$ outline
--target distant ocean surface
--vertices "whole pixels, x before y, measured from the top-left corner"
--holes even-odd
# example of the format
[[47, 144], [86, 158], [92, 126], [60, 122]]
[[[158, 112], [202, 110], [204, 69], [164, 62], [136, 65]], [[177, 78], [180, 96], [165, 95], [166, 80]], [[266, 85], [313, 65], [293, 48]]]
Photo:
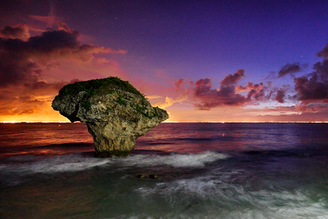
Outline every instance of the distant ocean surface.
[[[287, 124], [265, 123], [250, 124], [242, 123], [162, 123], [137, 140], [136, 148], [130, 156], [123, 158], [94, 158], [94, 144], [85, 124], [0, 124], [0, 219], [15, 218], [141, 218], [271, 218], [291, 219], [304, 218], [328, 219], [328, 124]], [[139, 174], [157, 174], [158, 179], [138, 178]]]

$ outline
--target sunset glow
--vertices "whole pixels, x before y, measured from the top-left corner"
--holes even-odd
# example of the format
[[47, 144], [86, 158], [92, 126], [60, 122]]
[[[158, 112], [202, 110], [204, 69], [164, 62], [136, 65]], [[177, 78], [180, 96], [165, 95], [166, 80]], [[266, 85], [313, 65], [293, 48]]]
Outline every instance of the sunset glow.
[[79, 8], [71, 2], [57, 1], [19, 1], [7, 1], [1, 6], [0, 25], [0, 122], [68, 122], [68, 120], [52, 109], [51, 103], [61, 87], [68, 83], [84, 80], [116, 76], [128, 81], [145, 95], [153, 105], [166, 109], [170, 115], [169, 122], [328, 122], [328, 32], [325, 28], [328, 24], [328, 14], [324, 11], [328, 5], [327, 1], [301, 1], [234, 1], [180, 1], [176, 2], [164, 1], [79, 1]]

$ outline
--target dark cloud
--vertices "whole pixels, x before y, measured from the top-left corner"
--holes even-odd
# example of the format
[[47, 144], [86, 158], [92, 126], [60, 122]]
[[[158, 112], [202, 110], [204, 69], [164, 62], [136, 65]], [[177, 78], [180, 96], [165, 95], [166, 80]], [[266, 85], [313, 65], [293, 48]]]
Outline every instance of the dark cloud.
[[208, 110], [212, 108], [223, 106], [236, 106], [241, 105], [245, 103], [246, 99], [245, 97], [241, 95], [236, 93], [235, 87], [232, 85], [221, 85], [220, 90], [212, 89], [212, 84], [210, 79], [208, 78], [204, 78], [206, 79], [201, 79], [195, 82], [194, 97], [196, 97], [200, 102], [195, 104], [195, 106], [199, 109], [204, 110]]
[[263, 83], [255, 84], [252, 82], [248, 82], [248, 84], [243, 87], [244, 86], [238, 85], [236, 87], [237, 92], [241, 92], [253, 90], [259, 91], [260, 90], [264, 87], [264, 84]]
[[281, 77], [286, 76], [284, 75], [291, 74], [293, 77], [293, 74], [301, 71], [301, 68], [300, 63], [297, 62], [292, 64], [288, 63], [286, 65], [282, 66], [279, 72], [278, 73], [278, 78]]
[[323, 82], [319, 80], [317, 73], [313, 73], [311, 78], [309, 79], [305, 76], [299, 77], [294, 79], [295, 87], [295, 91], [298, 93], [294, 96], [298, 99], [304, 101], [308, 101], [313, 100], [311, 101], [318, 100], [328, 100], [328, 83]]
[[317, 53], [318, 58], [319, 57], [324, 57], [322, 58], [327, 59], [328, 57], [328, 44], [326, 44], [324, 48], [322, 50]]
[[53, 30], [49, 29], [48, 31], [42, 33], [41, 35], [32, 37], [29, 39], [26, 46], [21, 48], [23, 52], [27, 52], [34, 55], [57, 55], [57, 52], [59, 52], [61, 56], [66, 56], [68, 52], [73, 50], [74, 52], [79, 51], [79, 47], [82, 46], [77, 40], [78, 34], [74, 34], [67, 32], [63, 30]]
[[206, 96], [216, 91], [212, 90], [212, 86], [211, 79], [207, 78], [204, 79], [200, 79], [195, 82], [195, 88], [196, 86], [194, 93], [195, 96], [200, 97]]
[[239, 69], [237, 72], [232, 75], [232, 74], [227, 75], [221, 82], [220, 84], [223, 85], [233, 85], [237, 83], [241, 78], [245, 76], [245, 70], [243, 69]]
[[21, 25], [12, 26], [14, 27], [9, 26], [5, 26], [3, 30], [0, 31], [0, 35], [2, 38], [11, 39], [19, 39], [25, 41], [27, 41], [30, 37], [29, 30], [27, 25], [25, 25], [19, 24]]
[[247, 101], [251, 101], [253, 99], [257, 100], [256, 101], [269, 99], [271, 97], [266, 96], [266, 88], [264, 87], [262, 88], [257, 90], [253, 89], [250, 90], [247, 95]]
[[280, 103], [284, 103], [284, 98], [286, 94], [285, 93], [286, 91], [282, 89], [280, 89], [277, 91], [276, 98], [275, 99]]
[[295, 91], [298, 93], [294, 96], [299, 100], [306, 101], [308, 104], [312, 101], [328, 101], [328, 59], [327, 61], [328, 55], [328, 43], [321, 51], [317, 53], [317, 57], [322, 57], [325, 59], [321, 62], [318, 62], [313, 65], [314, 72], [306, 76], [299, 77], [294, 79], [295, 87]]
[[238, 85], [235, 87], [237, 92], [243, 92], [248, 91], [247, 95], [246, 97], [247, 101], [251, 101], [252, 99], [259, 100], [267, 99], [270, 98], [265, 95], [265, 91], [267, 91], [267, 88], [263, 83], [255, 84], [252, 82], [248, 82], [248, 84], [244, 86]]
[[0, 87], [8, 86], [8, 85], [21, 83], [31, 81], [36, 81], [40, 76], [40, 70], [38, 65], [34, 62], [24, 57], [24, 56], [20, 54], [16, 54], [13, 52], [3, 51], [1, 52], [0, 53]]
[[[264, 101], [272, 100], [280, 103], [284, 103], [288, 100], [294, 100], [296, 99], [302, 101], [300, 106], [306, 107], [309, 112], [323, 111], [320, 109], [328, 106], [326, 105], [315, 105], [316, 111], [313, 111], [314, 107], [308, 108], [309, 104], [318, 103], [328, 103], [328, 45], [317, 55], [320, 57], [324, 57], [324, 60], [315, 64], [313, 68], [314, 72], [306, 76], [295, 78], [294, 74], [301, 71], [309, 66], [307, 64], [293, 63], [292, 64], [288, 63], [282, 67], [277, 76], [273, 76], [274, 72], [270, 73], [273, 78], [282, 77], [286, 75], [290, 75], [294, 77], [295, 90], [298, 93], [294, 96], [288, 95], [289, 85], [284, 85], [279, 87], [273, 86], [271, 81], [267, 82], [266, 84], [262, 83], [255, 84], [251, 82], [243, 86], [236, 84], [245, 76], [245, 72], [242, 68], [235, 73], [227, 75], [220, 83], [220, 88], [214, 89], [210, 78], [199, 79], [195, 83], [190, 82], [192, 88], [188, 90], [191, 96], [186, 95], [189, 100], [193, 102], [195, 107], [201, 110], [209, 110], [213, 108], [228, 106], [242, 106], [246, 104], [252, 104]], [[184, 86], [187, 82], [185, 79], [180, 79], [175, 82], [175, 90]]]
[[[33, 83], [41, 79], [42, 72], [47, 66], [51, 67], [55, 63], [59, 66], [59, 63], [53, 62], [54, 60], [67, 59], [71, 58], [85, 62], [91, 60], [94, 54], [101, 53], [125, 53], [125, 51], [114, 51], [108, 48], [99, 47], [89, 44], [81, 44], [78, 40], [79, 32], [71, 29], [64, 23], [60, 23], [61, 30], [55, 30], [49, 29], [40, 35], [31, 37], [26, 42], [18, 38], [14, 39], [10, 38], [0, 38], [0, 87], [6, 86], [11, 84], [24, 83], [28, 82]], [[7, 33], [10, 28], [7, 27], [2, 31]]]
[[280, 70], [279, 69], [278, 74], [276, 77], [276, 72], [274, 71], [269, 72], [269, 74], [264, 80], [280, 78], [285, 76], [286, 75], [292, 75], [290, 76], [294, 77], [296, 76], [293, 74], [300, 72], [309, 66], [307, 65], [309, 64], [302, 64], [302, 65], [298, 62], [294, 62], [296, 63], [291, 63], [293, 64], [288, 63], [282, 66]]
[[[211, 79], [207, 78], [196, 81], [194, 85], [193, 95], [198, 102], [194, 105], [199, 109], [206, 110], [217, 107], [228, 106], [239, 106], [256, 101], [260, 101], [269, 100], [273, 92], [269, 85], [267, 86], [262, 83], [254, 84], [253, 82], [249, 82], [245, 86], [237, 85], [236, 84], [241, 78], [245, 76], [245, 72], [243, 69], [239, 69], [234, 75], [230, 74], [228, 75], [221, 81], [221, 85], [219, 89], [213, 89], [212, 86]], [[248, 94], [238, 94], [246, 92]]]
[[326, 59], [325, 59], [321, 62], [319, 62], [315, 63], [313, 67], [315, 71], [315, 75], [316, 73], [319, 79], [320, 80], [326, 83], [328, 83], [328, 60]]

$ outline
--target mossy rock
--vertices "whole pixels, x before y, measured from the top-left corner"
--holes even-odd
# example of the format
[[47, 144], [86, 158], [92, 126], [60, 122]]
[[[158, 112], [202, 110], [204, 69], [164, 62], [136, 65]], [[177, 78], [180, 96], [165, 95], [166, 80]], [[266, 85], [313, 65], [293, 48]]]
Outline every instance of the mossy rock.
[[[136, 145], [136, 139], [145, 134], [152, 128], [168, 118], [168, 113], [164, 110], [152, 106], [142, 94], [127, 81], [123, 81], [116, 77], [110, 77], [108, 78], [77, 82], [72, 84], [65, 85], [59, 92], [52, 103], [52, 107], [73, 122], [78, 121], [87, 123], [88, 131], [93, 137], [95, 144], [95, 153], [96, 157], [123, 157], [129, 155]], [[143, 178], [156, 178], [155, 174], [148, 176], [144, 175]]]
[[145, 99], [144, 95], [142, 94], [134, 87], [127, 81], [124, 81], [117, 77], [107, 77], [109, 78], [97, 79], [91, 80], [78, 82], [71, 84], [66, 85], [59, 91], [59, 95], [75, 95], [82, 91], [86, 91], [87, 92], [87, 96], [91, 96], [96, 94], [109, 93], [113, 92], [115, 88], [118, 89], [132, 93], [138, 95], [144, 99]]

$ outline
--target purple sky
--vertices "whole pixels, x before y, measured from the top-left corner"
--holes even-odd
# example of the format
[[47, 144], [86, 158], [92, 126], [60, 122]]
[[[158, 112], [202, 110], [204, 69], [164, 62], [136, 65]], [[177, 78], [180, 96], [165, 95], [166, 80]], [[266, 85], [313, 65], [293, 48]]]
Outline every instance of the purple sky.
[[[2, 42], [0, 49], [6, 50], [5, 45], [10, 37], [9, 28], [27, 25], [30, 37], [39, 36], [49, 27], [57, 31], [59, 22], [67, 27], [65, 31], [75, 30], [79, 32], [78, 42], [125, 52], [118, 54], [114, 52], [94, 52], [90, 54], [94, 60], [107, 64], [108, 72], [103, 64], [98, 69], [95, 63], [88, 71], [77, 66], [75, 61], [56, 57], [46, 61], [45, 67], [51, 62], [57, 65], [55, 69], [44, 68], [35, 80], [51, 84], [61, 82], [69, 82], [74, 79], [84, 80], [101, 77], [118, 76], [130, 82], [148, 96], [152, 103], [164, 108], [170, 113], [171, 121], [283, 121], [328, 120], [327, 102], [328, 94], [328, 64], [323, 62], [327, 56], [324, 49], [328, 39], [328, 1], [288, 0], [183, 1], [151, 0], [147, 1], [97, 0], [90, 1], [78, 0], [61, 1], [3, 0], [0, 7], [0, 25]], [[18, 101], [11, 111], [0, 109], [0, 121], [9, 118], [17, 119], [28, 112], [32, 115], [46, 109], [58, 89], [54, 88], [45, 95], [52, 96], [47, 100], [31, 93], [29, 100], [45, 101], [38, 106], [26, 105], [19, 110], [23, 103]], [[13, 92], [11, 97], [0, 99], [8, 109], [10, 98], [20, 99], [28, 86], [23, 86], [21, 93]], [[318, 62], [323, 64], [316, 69], [318, 79], [311, 84], [313, 65]], [[5, 81], [0, 89], [8, 91], [11, 85], [4, 75], [0, 77]], [[232, 80], [233, 75], [236, 80], [224, 85], [223, 80]], [[40, 58], [30, 57], [40, 66]], [[10, 71], [4, 73], [4, 67], [0, 66], [3, 75], [11, 74]], [[301, 81], [302, 75], [307, 78], [308, 82]], [[240, 68], [244, 70], [243, 75], [238, 75]], [[47, 120], [57, 117], [52, 114]], [[254, 88], [249, 82], [259, 86]], [[323, 51], [320, 57], [316, 54]]]

